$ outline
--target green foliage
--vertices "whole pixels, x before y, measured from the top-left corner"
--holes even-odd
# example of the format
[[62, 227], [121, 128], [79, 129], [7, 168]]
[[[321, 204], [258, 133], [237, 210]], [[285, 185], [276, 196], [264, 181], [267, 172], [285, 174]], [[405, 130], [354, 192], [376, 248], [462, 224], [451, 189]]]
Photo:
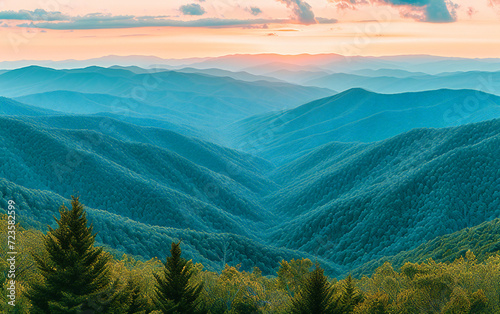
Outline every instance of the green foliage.
[[146, 298], [141, 290], [141, 286], [134, 280], [130, 278], [127, 283], [126, 289], [124, 293], [128, 299], [128, 309], [123, 313], [130, 314], [145, 314], [150, 312], [149, 310], [151, 307]]
[[340, 299], [341, 309], [342, 313], [351, 313], [358, 304], [363, 300], [363, 296], [357, 290], [354, 284], [353, 277], [349, 274], [346, 279], [342, 283], [342, 291]]
[[109, 267], [110, 256], [103, 252], [102, 248], [94, 247], [95, 236], [92, 232], [92, 227], [88, 227], [86, 215], [83, 206], [77, 197], [73, 197], [71, 204], [73, 209], [69, 210], [63, 205], [60, 209], [60, 219], [56, 219], [58, 225], [57, 229], [49, 228], [49, 233], [44, 237], [45, 255], [33, 255], [43, 280], [37, 282], [33, 282], [27, 295], [32, 305], [31, 313], [77, 313], [82, 310], [91, 307], [91, 302], [105, 291], [110, 286]]
[[364, 302], [355, 307], [353, 313], [356, 314], [389, 314], [389, 297], [386, 293], [378, 292], [373, 294], [366, 298]]
[[478, 262], [474, 254], [469, 250], [464, 256], [451, 263], [436, 263], [432, 258], [422, 263], [405, 263], [400, 272], [394, 271], [387, 262], [375, 272], [371, 278], [363, 277], [357, 285], [366, 296], [365, 300], [355, 308], [354, 313], [371, 313], [368, 311], [377, 309], [383, 313], [465, 313], [469, 314], [482, 313], [498, 313], [500, 309], [498, 302], [500, 295], [500, 288], [497, 284], [500, 280], [500, 255], [495, 255], [482, 262]]
[[203, 284], [193, 285], [189, 282], [192, 276], [192, 262], [188, 261], [181, 257], [181, 253], [180, 242], [176, 243], [172, 242], [171, 249], [171, 256], [167, 257], [163, 273], [163, 276], [155, 275], [157, 281], [154, 302], [157, 308], [164, 313], [185, 313], [187, 314], [198, 313], [199, 299], [200, 292], [203, 288]]
[[294, 297], [297, 290], [299, 290], [304, 283], [310, 273], [313, 263], [308, 259], [303, 259], [297, 260], [293, 259], [289, 262], [282, 260], [280, 263], [280, 267], [277, 274], [280, 286], [287, 291], [290, 297]]
[[[355, 269], [354, 273], [358, 275], [361, 274], [371, 273], [378, 267], [385, 262], [389, 262], [396, 267], [400, 267], [404, 265], [406, 261], [423, 262], [431, 258], [437, 262], [451, 262], [465, 256], [469, 250], [475, 253], [478, 262], [482, 262], [491, 256], [495, 256], [500, 249], [500, 219], [494, 219], [473, 227], [463, 229], [459, 231], [436, 238], [421, 245], [412, 250], [402, 252], [392, 256], [386, 257], [368, 262]], [[413, 269], [405, 267], [403, 271], [412, 273]]]
[[[340, 313], [338, 306], [339, 301], [334, 298], [334, 290], [332, 286], [328, 281], [327, 277], [324, 274], [324, 270], [317, 266], [308, 277], [300, 289], [298, 294], [292, 301], [292, 305], [290, 311], [292, 313], [303, 314], [326, 313], [324, 314], [333, 313]], [[340, 302], [347, 307], [350, 306], [350, 295], [345, 294]], [[345, 301], [349, 302], [349, 303], [342, 303]], [[344, 301], [344, 296], [346, 297]]]
[[[18, 223], [16, 226], [16, 239], [15, 244], [17, 253], [16, 258], [16, 278], [8, 278], [9, 263], [7, 262], [9, 249], [7, 247], [8, 241], [0, 241], [0, 313], [7, 313], [13, 308], [7, 302], [12, 300], [7, 298], [8, 287], [10, 280], [14, 279], [16, 282], [16, 292], [15, 313], [29, 313], [30, 303], [26, 295], [29, 283], [38, 280], [39, 276], [32, 253], [41, 253], [43, 249], [43, 234], [39, 231], [31, 229], [25, 229]], [[8, 215], [0, 215], [0, 237], [7, 240], [8, 222]]]
[[[199, 308], [209, 310], [209, 313], [290, 313], [293, 302], [288, 290], [283, 284], [285, 278], [290, 285], [297, 288], [296, 299], [305, 295], [299, 292], [313, 285], [306, 284], [313, 278], [323, 285], [323, 292], [331, 288], [333, 301], [337, 313], [349, 313], [350, 308], [354, 314], [447, 313], [485, 314], [500, 312], [500, 307], [496, 300], [500, 300], [500, 256], [494, 255], [483, 261], [479, 261], [471, 251], [451, 263], [437, 263], [431, 260], [421, 263], [407, 263], [397, 272], [389, 262], [380, 267], [369, 277], [364, 277], [358, 280], [349, 276], [343, 280], [330, 282], [316, 270], [316, 278], [310, 270], [312, 264], [310, 260], [302, 259], [280, 262], [281, 267], [274, 277], [263, 276], [257, 267], [251, 272], [241, 271], [238, 266], [227, 266], [220, 273], [204, 270], [201, 264], [192, 265], [189, 287], [204, 286], [199, 295]], [[154, 313], [155, 307], [153, 300], [157, 296], [154, 288], [157, 281], [155, 274], [165, 270], [165, 266], [157, 259], [142, 261], [124, 255], [121, 259], [110, 259], [109, 279], [112, 283], [95, 295], [88, 307], [103, 313]], [[29, 253], [25, 265], [25, 259], [20, 259], [20, 267], [17, 303], [18, 313], [37, 313], [27, 299], [27, 286], [32, 286], [42, 279], [35, 267], [30, 267]], [[43, 255], [43, 234], [19, 227], [18, 231], [21, 238], [22, 252], [35, 252], [39, 255]], [[0, 219], [0, 226], [7, 223], [5, 219]], [[360, 303], [352, 305], [360, 300], [360, 295], [364, 296]]]
[[288, 305], [290, 298], [286, 292], [280, 288], [279, 284], [276, 278], [263, 277], [259, 269], [255, 268], [252, 272], [240, 271], [240, 265], [232, 266], [227, 265], [220, 274], [204, 271], [199, 273], [196, 280], [204, 283], [204, 289], [202, 295], [202, 301], [207, 307], [211, 313], [237, 313], [253, 309], [258, 313], [262, 312], [267, 313], [284, 313]]

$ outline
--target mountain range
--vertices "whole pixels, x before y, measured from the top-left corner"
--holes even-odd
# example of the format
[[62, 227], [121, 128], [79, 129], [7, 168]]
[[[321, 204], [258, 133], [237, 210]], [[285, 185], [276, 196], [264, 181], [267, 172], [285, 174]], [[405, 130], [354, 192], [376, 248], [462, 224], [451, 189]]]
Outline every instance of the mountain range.
[[443, 88], [452, 89], [472, 89], [498, 95], [500, 95], [498, 88], [498, 82], [500, 78], [500, 72], [478, 71], [460, 72], [442, 73], [434, 75], [429, 75], [411, 72], [396, 72], [388, 70], [384, 71], [378, 70], [391, 75], [375, 76], [365, 76], [357, 74], [343, 73], [338, 73], [326, 75], [309, 80], [301, 81], [304, 85], [328, 88], [334, 87], [340, 91], [347, 90], [353, 88], [364, 88], [372, 91], [386, 93], [398, 93], [408, 91], [422, 91], [439, 89]]
[[[135, 66], [94, 67], [59, 70], [35, 66], [0, 73], [0, 161], [0, 206], [12, 199], [18, 203], [22, 226], [44, 230], [51, 225], [60, 205], [77, 193], [88, 209], [89, 217], [98, 233], [97, 240], [117, 255], [124, 252], [142, 259], [167, 255], [167, 242], [183, 239], [186, 256], [215, 270], [221, 270], [226, 263], [248, 270], [257, 265], [266, 275], [275, 272], [281, 260], [306, 257], [319, 262], [332, 275], [368, 273], [385, 261], [400, 262], [431, 257], [445, 261], [458, 256], [466, 249], [475, 248], [485, 256], [500, 249], [488, 241], [488, 231], [495, 235], [500, 214], [500, 98], [481, 89], [441, 89], [438, 78], [457, 77], [462, 74], [430, 74], [403, 69], [352, 68], [353, 76], [385, 80], [388, 75], [401, 80], [422, 78], [432, 89], [413, 93], [411, 83], [404, 92], [384, 94], [357, 87], [343, 91], [342, 79], [328, 88], [312, 87], [300, 82], [308, 75], [316, 80], [333, 75], [330, 66], [341, 55], [278, 57], [267, 55], [249, 59], [245, 69], [286, 61], [312, 70], [269, 71], [273, 75], [231, 71], [222, 65], [241, 66], [242, 57], [195, 60], [207, 69], [186, 68], [181, 62], [177, 70], [159, 69], [153, 71]], [[415, 55], [410, 63], [460, 62]], [[408, 58], [400, 57], [395, 59], [375, 58], [378, 63], [402, 64]], [[481, 241], [463, 242], [472, 233], [481, 233]], [[463, 61], [463, 67], [491, 60]], [[283, 82], [295, 74], [295, 83]], [[461, 243], [455, 250], [449, 243]]]
[[329, 142], [373, 142], [383, 140], [415, 128], [428, 127], [440, 128], [487, 120], [500, 117], [500, 97], [473, 90], [437, 90], [415, 93], [389, 94], [379, 94], [360, 89], [352, 89], [333, 96], [317, 100], [287, 111], [254, 116], [229, 125], [226, 129], [231, 138], [229, 145], [251, 152], [275, 162], [288, 161]]
[[478, 59], [455, 58], [427, 55], [410, 55], [374, 57], [370, 56], [345, 56], [337, 54], [309, 54], [291, 55], [269, 54], [236, 54], [218, 57], [175, 59], [166, 59], [154, 56], [120, 56], [112, 55], [85, 60], [64, 60], [60, 61], [46, 60], [25, 60], [0, 62], [0, 69], [14, 69], [34, 65], [42, 66], [60, 69], [77, 68], [83, 68], [91, 66], [111, 67], [116, 65], [121, 66], [137, 66], [143, 68], [163, 68], [176, 69], [190, 67], [201, 69], [217, 68], [221, 70], [238, 71], [248, 68], [272, 64], [282, 64], [278, 69], [287, 70], [299, 67], [306, 67], [336, 72], [349, 72], [361, 70], [396, 69], [407, 71], [435, 74], [442, 72], [465, 71], [500, 71], [499, 59], [491, 58]]
[[41, 107], [54, 109], [69, 113], [93, 113], [97, 112], [120, 113], [130, 116], [159, 119], [178, 124], [216, 127], [226, 123], [264, 112], [297, 106], [307, 101], [334, 94], [332, 90], [313, 87], [306, 87], [285, 83], [261, 81], [251, 82], [235, 80], [231, 78], [162, 70], [158, 72], [138, 74], [125, 69], [93, 67], [68, 70], [57, 70], [35, 66], [9, 71], [0, 75], [0, 95], [7, 97], [15, 97], [29, 104]]

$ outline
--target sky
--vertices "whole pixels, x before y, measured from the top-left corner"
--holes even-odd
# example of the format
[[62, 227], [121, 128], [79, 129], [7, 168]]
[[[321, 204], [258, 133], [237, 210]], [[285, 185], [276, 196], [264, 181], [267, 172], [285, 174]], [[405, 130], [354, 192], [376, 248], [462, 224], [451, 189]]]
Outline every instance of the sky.
[[261, 53], [302, 54], [335, 53], [345, 55], [379, 56], [409, 54], [427, 54], [444, 56], [477, 58], [500, 57], [500, 0], [251, 0], [140, 0], [0, 0], [0, 61], [87, 59], [110, 55], [153, 55], [164, 58], [211, 57], [232, 54], [254, 54]]

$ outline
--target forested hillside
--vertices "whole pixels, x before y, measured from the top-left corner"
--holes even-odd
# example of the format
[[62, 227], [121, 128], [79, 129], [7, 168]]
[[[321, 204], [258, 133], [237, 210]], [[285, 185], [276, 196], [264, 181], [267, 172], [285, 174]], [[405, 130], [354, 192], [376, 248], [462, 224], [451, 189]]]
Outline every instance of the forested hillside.
[[230, 125], [226, 131], [234, 136], [230, 142], [233, 146], [252, 152], [277, 163], [292, 160], [321, 145], [332, 142], [375, 142], [392, 137], [415, 128], [428, 127], [442, 128], [487, 120], [500, 117], [500, 97], [472, 90], [441, 90], [413, 93], [391, 94], [379, 94], [360, 89], [352, 89], [345, 92], [309, 103], [288, 111], [255, 116]]
[[365, 262], [377, 256], [391, 255], [403, 250], [411, 249], [424, 241], [496, 218], [500, 215], [500, 191], [499, 160], [496, 156], [500, 153], [500, 119], [455, 128], [434, 130], [426, 129], [417, 129], [382, 142], [351, 147], [347, 144], [329, 144], [306, 156], [275, 171], [274, 179], [288, 185], [267, 198], [269, 206], [274, 206], [274, 210], [290, 219], [276, 228], [273, 237], [281, 245], [291, 248], [315, 252], [342, 265]]
[[446, 129], [417, 129], [380, 142], [363, 144], [349, 143], [331, 143], [320, 147], [300, 158], [278, 167], [264, 159], [160, 128], [144, 127], [101, 116], [44, 116], [0, 117], [2, 150], [0, 171], [3, 201], [13, 197], [24, 209], [24, 225], [44, 229], [51, 221], [55, 206], [74, 192], [87, 199], [92, 219], [100, 233], [98, 241], [116, 250], [148, 258], [162, 251], [161, 244], [163, 240], [186, 239], [188, 256], [203, 262], [213, 269], [220, 267], [221, 259], [242, 264], [244, 268], [256, 265], [266, 273], [272, 273], [280, 259], [304, 256], [320, 260], [329, 274], [340, 274], [372, 260], [413, 249], [425, 241], [491, 220], [498, 217], [499, 188], [498, 159], [500, 119]]
[[[4, 159], [0, 171], [1, 176], [25, 187], [53, 191], [63, 196], [80, 190], [82, 197], [87, 197], [89, 206], [100, 208], [143, 222], [165, 226], [191, 228], [207, 231], [214, 230], [238, 233], [245, 224], [241, 219], [253, 224], [271, 219], [271, 214], [258, 203], [257, 193], [263, 189], [273, 190], [269, 180], [250, 174], [261, 170], [250, 168], [249, 162], [243, 161], [244, 167], [237, 162], [245, 159], [236, 153], [223, 155], [224, 149], [220, 148], [221, 157], [210, 159], [208, 155], [203, 155], [204, 164], [214, 166], [213, 170], [197, 164], [171, 151], [155, 145], [118, 140], [92, 130], [78, 130], [56, 129], [29, 123], [25, 119], [1, 118], [3, 150]], [[178, 135], [177, 149], [181, 151], [183, 145], [198, 145], [194, 141], [190, 143]], [[227, 170], [221, 164], [232, 165], [233, 177], [224, 174]], [[201, 146], [189, 152], [203, 153], [207, 146]]]
[[[219, 271], [224, 268], [226, 263], [230, 265], [241, 264], [243, 269], [251, 269], [258, 266], [266, 275], [275, 272], [282, 259], [316, 258], [314, 255], [269, 245], [265, 241], [259, 240], [253, 237], [238, 235], [237, 229], [232, 232], [204, 232], [192, 225], [185, 228], [173, 228], [157, 224], [147, 224], [127, 217], [123, 214], [113, 214], [107, 208], [103, 207], [99, 209], [87, 208], [89, 218], [98, 234], [96, 240], [119, 258], [124, 252], [141, 260], [157, 257], [162, 257], [168, 253], [168, 247], [164, 244], [182, 239], [186, 257], [202, 263], [210, 270]], [[7, 199], [16, 201], [17, 207], [18, 222], [25, 228], [34, 228], [45, 231], [48, 225], [54, 225], [53, 217], [57, 215], [58, 209], [62, 203], [68, 203], [68, 199], [57, 194], [46, 190], [29, 189], [0, 178], [0, 204], [3, 208], [7, 208]], [[317, 258], [331, 275], [338, 275], [342, 273], [342, 267], [321, 258]], [[179, 219], [188, 220], [191, 213], [187, 212]], [[243, 232], [248, 231], [235, 226]], [[224, 227], [227, 228], [227, 222]]]
[[[452, 261], [471, 248], [481, 261], [497, 253], [495, 219], [500, 218], [500, 97], [475, 90], [439, 90], [394, 94], [380, 94], [357, 88], [336, 94], [331, 90], [285, 83], [254, 74], [216, 69], [155, 70], [118, 66], [110, 68], [92, 67], [80, 69], [56, 70], [40, 67], [29, 67], [0, 73], [0, 94], [16, 98], [0, 98], [0, 203], [3, 209], [10, 198], [19, 204], [19, 221], [23, 227], [47, 231], [60, 204], [67, 201], [71, 195], [80, 195], [88, 207], [89, 217], [98, 232], [97, 241], [117, 256], [125, 253], [142, 260], [168, 254], [166, 243], [183, 239], [184, 254], [213, 271], [240, 264], [245, 272], [257, 267], [266, 275], [275, 275], [281, 260], [308, 258], [320, 262], [328, 275], [343, 276], [351, 271], [358, 275], [370, 273], [387, 260], [399, 268], [406, 261], [423, 262], [430, 257], [438, 261]], [[291, 77], [297, 82], [332, 71], [303, 65], [284, 70], [280, 62], [260, 63], [247, 65], [250, 72], [263, 71], [282, 78]], [[365, 68], [356, 74], [374, 77], [393, 75], [403, 79], [426, 77], [426, 73], [412, 73], [399, 69], [372, 70]], [[464, 241], [477, 233], [480, 240]]]
[[392, 256], [387, 256], [380, 259], [368, 262], [359, 267], [354, 270], [354, 274], [366, 274], [372, 272], [386, 262], [390, 262], [395, 267], [401, 267], [406, 261], [423, 262], [431, 259], [437, 262], [452, 262], [457, 259], [464, 258], [469, 249], [475, 252], [475, 256], [478, 262], [484, 262], [489, 258], [497, 255], [500, 250], [500, 219], [495, 219], [473, 227], [468, 227], [454, 233], [441, 236], [420, 245], [414, 249], [402, 252]]

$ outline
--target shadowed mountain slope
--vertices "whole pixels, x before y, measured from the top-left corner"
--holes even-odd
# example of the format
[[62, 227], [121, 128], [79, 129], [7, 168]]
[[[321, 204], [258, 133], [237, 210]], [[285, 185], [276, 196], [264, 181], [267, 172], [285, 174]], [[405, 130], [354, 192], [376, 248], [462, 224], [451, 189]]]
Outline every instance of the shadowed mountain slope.
[[[174, 134], [169, 135], [167, 131], [157, 130], [167, 146], [201, 164], [196, 163], [171, 150], [155, 145], [131, 141], [130, 137], [136, 130], [130, 128], [127, 142], [93, 130], [50, 128], [37, 123], [31, 123], [26, 119], [0, 118], [2, 150], [1, 177], [28, 188], [52, 191], [60, 195], [69, 195], [78, 190], [90, 207], [99, 208], [145, 223], [180, 228], [191, 228], [202, 231], [212, 231], [216, 230], [238, 234], [247, 234], [247, 227], [257, 224], [265, 224], [273, 220], [272, 215], [259, 204], [257, 194], [273, 190], [273, 184], [264, 178], [251, 173], [264, 171], [258, 168], [267, 166], [264, 162], [249, 163], [244, 155], [198, 141]], [[224, 165], [232, 165], [232, 174], [227, 173]], [[152, 139], [156, 131], [152, 130], [149, 135]], [[198, 153], [204, 155], [192, 156]]]

